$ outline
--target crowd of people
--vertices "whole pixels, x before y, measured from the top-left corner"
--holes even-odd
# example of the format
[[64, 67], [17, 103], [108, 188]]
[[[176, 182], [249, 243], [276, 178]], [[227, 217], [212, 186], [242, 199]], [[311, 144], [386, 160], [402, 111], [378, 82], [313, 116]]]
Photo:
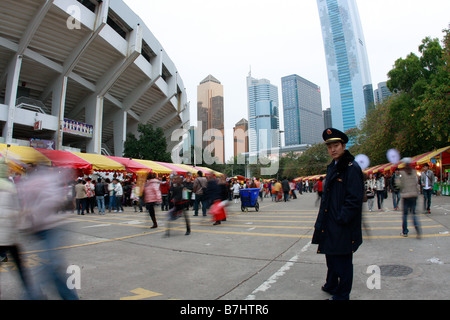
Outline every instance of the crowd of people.
[[[287, 202], [304, 193], [317, 193], [316, 207], [320, 203], [322, 207], [329, 199], [322, 200], [327, 177], [314, 180], [273, 179], [254, 178], [250, 179], [218, 177], [212, 175], [204, 176], [203, 171], [198, 171], [196, 176], [175, 174], [159, 177], [151, 172], [143, 179], [134, 179], [126, 175], [120, 180], [115, 174], [113, 179], [98, 177], [80, 177], [64, 182], [61, 175], [51, 168], [42, 169], [32, 168], [23, 177], [7, 177], [5, 165], [0, 163], [0, 194], [2, 210], [0, 216], [0, 261], [7, 259], [7, 251], [13, 257], [28, 298], [41, 298], [42, 294], [25, 271], [19, 254], [20, 250], [17, 240], [18, 230], [24, 230], [37, 239], [47, 255], [45, 261], [52, 261], [45, 269], [53, 280], [63, 299], [77, 299], [76, 291], [68, 289], [64, 283], [63, 272], [59, 268], [62, 258], [51, 249], [56, 247], [57, 227], [63, 219], [64, 213], [70, 212], [80, 215], [97, 213], [102, 216], [107, 212], [123, 212], [125, 207], [133, 207], [135, 212], [143, 212], [144, 208], [149, 215], [153, 224], [151, 228], [159, 228], [155, 208], [160, 207], [161, 211], [167, 211], [166, 236], [169, 236], [171, 222], [183, 216], [186, 223], [186, 236], [191, 234], [190, 221], [188, 211], [193, 210], [193, 216], [199, 216], [200, 209], [203, 217], [211, 214], [214, 226], [226, 221], [226, 207], [232, 203], [240, 202], [240, 190], [245, 189], [259, 189], [259, 198], [261, 202], [270, 197], [273, 202]], [[373, 210], [374, 199], [377, 198], [378, 210], [384, 211], [383, 202], [391, 192], [394, 210], [399, 210], [401, 198], [403, 202], [403, 215], [402, 236], [408, 236], [407, 217], [411, 214], [418, 238], [421, 234], [420, 224], [415, 214], [418, 195], [422, 193], [424, 197], [424, 212], [430, 214], [431, 199], [435, 178], [427, 163], [423, 167], [423, 171], [419, 176], [414, 167], [409, 165], [408, 159], [403, 159], [407, 166], [402, 170], [397, 169], [392, 175], [386, 177], [380, 172], [366, 176], [364, 180], [365, 198], [369, 211]]]
[[[373, 211], [373, 205], [376, 197], [377, 204], [377, 208], [380, 212], [385, 210], [383, 204], [385, 199], [388, 199], [390, 193], [392, 196], [393, 209], [396, 211], [400, 209], [402, 178], [406, 173], [409, 173], [410, 166], [408, 163], [403, 170], [396, 168], [393, 174], [385, 174], [382, 172], [376, 172], [375, 175], [369, 174], [366, 178], [365, 183], [365, 187], [367, 198], [368, 207], [369, 211]], [[430, 169], [428, 164], [424, 164], [422, 170], [418, 176], [416, 169], [412, 168], [414, 173], [415, 183], [417, 194], [423, 194], [424, 200], [424, 214], [431, 214], [431, 197], [435, 192], [434, 187], [436, 180], [434, 173]], [[405, 161], [409, 161], [407, 157]]]

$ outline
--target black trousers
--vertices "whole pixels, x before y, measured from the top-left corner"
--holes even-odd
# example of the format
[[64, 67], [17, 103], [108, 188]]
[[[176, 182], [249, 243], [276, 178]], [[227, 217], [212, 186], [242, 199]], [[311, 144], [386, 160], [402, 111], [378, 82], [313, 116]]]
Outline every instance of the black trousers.
[[325, 287], [329, 292], [333, 294], [333, 300], [349, 300], [352, 287], [353, 277], [353, 271], [352, 254], [344, 255], [330, 255], [326, 254], [326, 261], [328, 269]]

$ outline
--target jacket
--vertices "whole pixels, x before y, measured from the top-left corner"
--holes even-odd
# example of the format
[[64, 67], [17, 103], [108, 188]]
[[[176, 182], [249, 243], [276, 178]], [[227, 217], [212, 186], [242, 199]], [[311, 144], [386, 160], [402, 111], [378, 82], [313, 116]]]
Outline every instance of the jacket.
[[162, 201], [161, 193], [159, 185], [159, 180], [155, 179], [151, 179], [146, 182], [144, 186], [144, 202], [147, 203], [161, 203]]
[[405, 171], [401, 174], [399, 186], [400, 186], [400, 194], [401, 198], [417, 198], [418, 196], [418, 187], [417, 174], [415, 170], [411, 170], [411, 173], [409, 174]]
[[58, 173], [52, 171], [47, 168], [40, 168], [38, 171], [28, 175], [26, 179], [21, 181], [17, 188], [19, 193], [22, 212], [20, 228], [24, 231], [34, 233], [39, 231], [52, 229], [64, 223], [66, 219], [70, 217], [70, 214], [64, 213], [59, 213], [61, 207], [64, 202], [64, 192], [63, 185], [60, 181], [60, 177]]
[[205, 193], [207, 186], [208, 183], [205, 177], [199, 177], [195, 179], [193, 186], [193, 192], [197, 195], [202, 195]]
[[160, 188], [161, 194], [167, 195], [169, 192], [169, 182], [165, 181], [162, 181], [160, 184]]
[[86, 193], [85, 184], [84, 186], [81, 182], [75, 185], [76, 200], [77, 199], [81, 199], [86, 198]]
[[364, 192], [364, 184], [362, 170], [347, 149], [344, 154], [336, 165], [333, 160], [328, 167], [319, 213], [314, 227], [315, 229], [312, 241], [313, 244], [318, 244], [318, 253], [333, 255], [342, 255], [351, 254], [357, 251], [362, 242], [362, 232], [361, 227], [363, 198]]
[[435, 177], [434, 179], [434, 174], [431, 170], [427, 170], [427, 171], [422, 172], [420, 180], [421, 180], [421, 184], [423, 188], [426, 188], [427, 181], [428, 183], [428, 189], [433, 189], [434, 183]]
[[13, 183], [12, 183], [5, 178], [1, 178], [0, 181], [0, 246], [7, 246], [16, 244], [17, 240], [18, 233], [19, 215], [19, 203], [17, 200], [17, 193]]

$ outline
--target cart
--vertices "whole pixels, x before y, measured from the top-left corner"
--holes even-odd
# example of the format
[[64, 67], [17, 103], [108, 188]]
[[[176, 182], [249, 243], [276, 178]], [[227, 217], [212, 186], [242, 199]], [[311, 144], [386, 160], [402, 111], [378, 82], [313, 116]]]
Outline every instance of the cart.
[[241, 209], [243, 211], [248, 211], [248, 207], [254, 207], [256, 211], [259, 211], [259, 205], [258, 200], [259, 192], [259, 188], [251, 188], [247, 189], [240, 189]]

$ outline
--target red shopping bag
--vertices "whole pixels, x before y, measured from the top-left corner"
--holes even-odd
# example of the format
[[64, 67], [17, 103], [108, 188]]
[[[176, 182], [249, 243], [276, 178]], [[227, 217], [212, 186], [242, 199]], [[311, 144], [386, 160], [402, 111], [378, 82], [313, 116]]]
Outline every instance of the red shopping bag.
[[221, 205], [221, 201], [215, 201], [211, 207], [210, 212], [210, 213], [212, 216], [213, 221], [221, 221], [225, 219], [226, 219], [226, 215], [224, 207]]

